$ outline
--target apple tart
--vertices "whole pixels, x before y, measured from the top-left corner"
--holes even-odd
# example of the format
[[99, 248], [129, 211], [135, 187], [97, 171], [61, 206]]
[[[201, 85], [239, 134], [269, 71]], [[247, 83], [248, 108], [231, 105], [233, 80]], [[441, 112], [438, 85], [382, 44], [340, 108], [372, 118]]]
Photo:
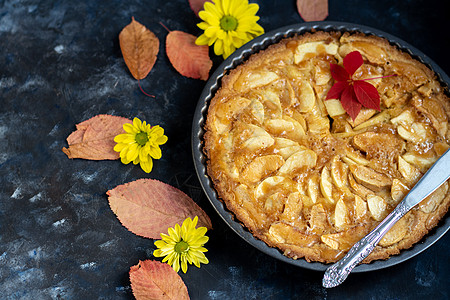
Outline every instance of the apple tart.
[[[285, 256], [327, 263], [335, 262], [345, 255], [352, 245], [371, 231], [400, 201], [427, 170], [449, 147], [449, 126], [450, 104], [443, 88], [431, 70], [384, 39], [359, 33], [323, 32], [319, 31], [284, 39], [256, 54], [223, 77], [221, 86], [210, 102], [205, 125], [204, 150], [207, 157], [207, 171], [220, 198], [237, 219], [257, 237], [272, 247], [277, 247]], [[387, 258], [416, 243], [445, 216], [450, 204], [449, 184], [447, 182], [401, 219], [383, 238], [374, 251], [364, 262]], [[353, 79], [378, 78], [369, 81], [379, 91], [381, 111], [363, 108], [354, 120], [349, 117], [338, 99], [324, 100], [334, 81], [330, 72], [330, 63], [342, 65], [343, 58], [352, 51], [360, 51], [365, 63], [353, 74]]]

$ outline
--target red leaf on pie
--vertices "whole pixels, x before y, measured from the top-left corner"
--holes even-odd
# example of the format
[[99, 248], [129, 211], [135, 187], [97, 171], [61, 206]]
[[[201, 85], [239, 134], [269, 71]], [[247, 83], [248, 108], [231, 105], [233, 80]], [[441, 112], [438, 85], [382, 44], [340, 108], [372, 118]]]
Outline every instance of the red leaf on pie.
[[327, 94], [326, 99], [326, 100], [333, 99], [340, 99], [343, 91], [348, 87], [348, 83], [345, 81], [337, 81], [330, 89]]
[[198, 16], [199, 11], [203, 10], [205, 1], [206, 2], [213, 2], [209, 0], [189, 0], [189, 4], [194, 13]]
[[359, 103], [357, 99], [354, 91], [353, 86], [349, 85], [343, 90], [341, 97], [341, 102], [342, 106], [352, 119], [353, 121], [356, 118], [361, 108], [361, 104]]
[[132, 121], [126, 118], [108, 115], [97, 115], [90, 119], [76, 125], [77, 130], [70, 134], [67, 140], [70, 148], [63, 148], [62, 150], [70, 159], [79, 158], [94, 160], [114, 160], [119, 158], [119, 153], [114, 151], [113, 149], [116, 144], [114, 141], [114, 137], [119, 134], [124, 133], [123, 124], [128, 123], [132, 123]]
[[330, 64], [330, 71], [333, 78], [334, 79], [339, 82], [346, 82], [351, 79], [351, 75], [341, 66], [336, 64]]
[[136, 265], [131, 267], [129, 273], [132, 291], [134, 296], [137, 300], [171, 299], [190, 299], [187, 288], [180, 276], [176, 273], [170, 265], [156, 261], [148, 260], [141, 261]]
[[198, 226], [203, 226], [211, 229], [212, 227], [210, 219], [206, 213], [188, 196], [184, 193], [176, 188], [157, 180], [149, 179], [141, 179], [121, 185], [107, 192], [110, 206], [122, 224], [130, 231], [141, 236], [154, 239], [160, 239], [160, 233], [166, 233], [169, 227], [173, 227], [177, 222], [180, 226], [184, 220], [188, 217], [192, 219], [198, 215]]
[[157, 55], [159, 51], [159, 41], [155, 34], [138, 22], [132, 17], [131, 23], [124, 28], [119, 35], [120, 46], [124, 60], [132, 75], [135, 79], [140, 80], [145, 78], [151, 70], [156, 61]]
[[314, 21], [323, 21], [328, 15], [328, 0], [297, 0], [297, 9], [299, 13], [303, 20], [307, 22]]
[[[340, 99], [342, 105], [345, 110], [351, 117], [354, 121], [362, 106], [373, 109], [380, 110], [380, 97], [377, 89], [365, 80], [375, 79], [376, 78], [371, 78], [363, 80], [353, 80], [352, 76], [356, 71], [364, 62], [361, 54], [357, 50], [349, 53], [344, 57], [343, 62], [344, 67], [336, 64], [330, 64], [330, 71], [333, 78], [336, 81], [327, 93], [325, 100], [334, 99]], [[385, 77], [396, 76], [394, 75], [383, 76]]]
[[196, 36], [180, 31], [170, 31], [166, 39], [166, 52], [169, 59], [174, 68], [182, 75], [188, 77], [196, 79], [207, 80], [209, 76], [209, 72], [212, 66], [212, 62], [209, 56], [209, 49], [207, 45], [201, 46], [195, 44]]
[[359, 80], [353, 82], [354, 91], [358, 100], [363, 106], [367, 108], [371, 108], [379, 111], [380, 109], [380, 97], [377, 89], [371, 84], [365, 81]]
[[354, 51], [349, 53], [344, 57], [343, 62], [344, 67], [347, 72], [352, 76], [355, 72], [363, 63], [364, 62], [361, 54], [357, 51]]

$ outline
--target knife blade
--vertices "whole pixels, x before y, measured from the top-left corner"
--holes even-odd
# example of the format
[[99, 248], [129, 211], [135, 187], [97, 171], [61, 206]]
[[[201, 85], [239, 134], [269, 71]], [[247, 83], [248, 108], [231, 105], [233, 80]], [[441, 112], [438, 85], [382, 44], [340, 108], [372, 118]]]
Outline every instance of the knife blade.
[[322, 283], [323, 287], [330, 288], [337, 286], [344, 281], [356, 265], [357, 265], [370, 254], [378, 243], [394, 224], [410, 210], [433, 192], [450, 177], [450, 149], [448, 149], [433, 165], [417, 183], [397, 206], [375, 229], [355, 244], [343, 258], [328, 268], [324, 275]]

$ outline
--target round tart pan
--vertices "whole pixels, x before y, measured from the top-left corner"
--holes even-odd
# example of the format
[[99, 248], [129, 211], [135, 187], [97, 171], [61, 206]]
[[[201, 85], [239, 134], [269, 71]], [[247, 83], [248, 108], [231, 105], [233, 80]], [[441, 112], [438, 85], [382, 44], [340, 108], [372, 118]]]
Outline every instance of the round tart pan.
[[[308, 262], [303, 259], [294, 260], [285, 256], [276, 248], [270, 247], [262, 241], [256, 238], [240, 223], [234, 217], [233, 213], [228, 211], [224, 204], [220, 201], [206, 170], [206, 157], [203, 151], [203, 145], [204, 125], [210, 101], [220, 86], [222, 77], [230, 70], [247, 60], [249, 56], [278, 42], [282, 39], [313, 31], [361, 32], [365, 34], [378, 36], [386, 39], [391, 43], [426, 65], [435, 72], [442, 85], [448, 89], [450, 85], [450, 79], [438, 65], [420, 51], [397, 37], [370, 27], [348, 23], [338, 22], [311, 22], [287, 26], [267, 33], [249, 42], [237, 50], [222, 63], [209, 78], [201, 95], [195, 111], [192, 130], [192, 147], [194, 163], [201, 185], [212, 205], [225, 222], [241, 237], [247, 242], [262, 252], [287, 263], [308, 269], [320, 271], [324, 271], [330, 265], [317, 262]], [[398, 264], [420, 253], [432, 245], [450, 229], [450, 219], [447, 214], [433, 230], [418, 243], [407, 249], [401, 251], [399, 255], [393, 256], [386, 260], [373, 262], [369, 264], [362, 264], [356, 267], [353, 272], [363, 272], [381, 269]]]

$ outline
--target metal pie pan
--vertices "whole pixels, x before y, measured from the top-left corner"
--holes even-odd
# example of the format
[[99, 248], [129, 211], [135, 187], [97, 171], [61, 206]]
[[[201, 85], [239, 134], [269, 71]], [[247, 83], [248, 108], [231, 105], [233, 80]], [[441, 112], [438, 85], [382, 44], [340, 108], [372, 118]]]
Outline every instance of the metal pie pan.
[[[209, 78], [200, 97], [194, 114], [192, 130], [192, 149], [195, 168], [203, 189], [211, 203], [217, 212], [230, 227], [234, 231], [247, 242], [262, 252], [284, 262], [307, 269], [319, 271], [324, 271], [331, 265], [317, 262], [308, 262], [303, 259], [294, 259], [284, 256], [280, 250], [270, 247], [262, 241], [254, 237], [233, 215], [219, 198], [206, 171], [206, 163], [207, 159], [203, 151], [203, 145], [204, 125], [209, 104], [215, 93], [220, 87], [222, 77], [249, 58], [253, 54], [265, 49], [269, 46], [278, 42], [282, 39], [309, 32], [318, 31], [359, 32], [366, 34], [378, 36], [386, 39], [391, 43], [426, 65], [435, 72], [442, 85], [447, 87], [447, 92], [450, 85], [450, 79], [438, 65], [420, 51], [404, 41], [394, 36], [379, 30], [369, 27], [355, 24], [339, 22], [311, 22], [291, 25], [269, 32], [249, 42], [237, 50], [222, 63]], [[418, 243], [407, 249], [401, 251], [399, 255], [393, 256], [386, 260], [380, 260], [365, 264], [358, 265], [353, 272], [363, 272], [381, 269], [398, 264], [415, 256], [428, 248], [447, 232], [450, 227], [450, 219], [447, 214], [435, 228]]]

